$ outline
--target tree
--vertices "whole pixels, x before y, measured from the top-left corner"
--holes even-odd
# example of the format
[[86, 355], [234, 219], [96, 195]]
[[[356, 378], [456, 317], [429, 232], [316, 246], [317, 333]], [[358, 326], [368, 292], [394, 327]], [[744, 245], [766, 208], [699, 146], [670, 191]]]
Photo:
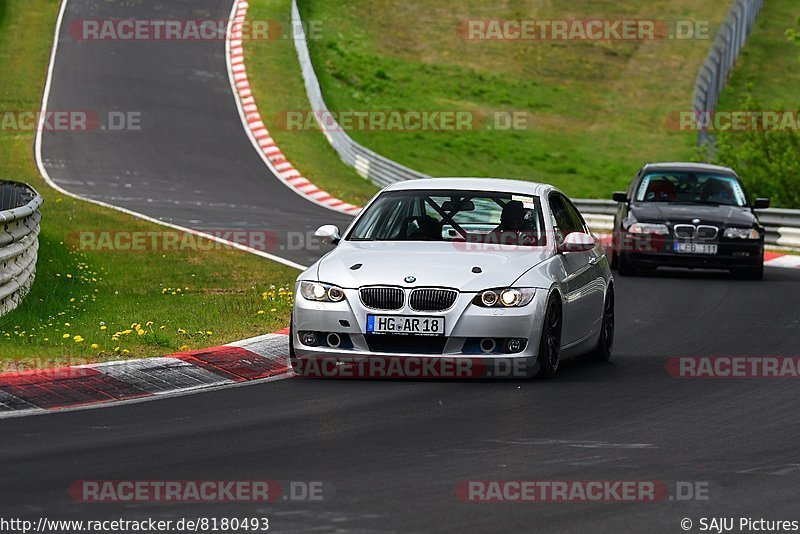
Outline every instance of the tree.
[[[712, 152], [706, 155], [715, 163], [731, 167], [741, 176], [751, 194], [755, 196], [770, 197], [774, 206], [789, 208], [800, 208], [800, 129], [797, 125], [799, 115], [795, 112], [793, 116], [796, 120], [784, 123], [784, 128], [765, 130], [760, 122], [755, 128], [749, 128], [744, 131], [723, 131], [715, 133], [715, 141]], [[765, 109], [753, 95], [747, 93], [738, 109], [756, 114]], [[793, 112], [786, 111], [787, 117]]]

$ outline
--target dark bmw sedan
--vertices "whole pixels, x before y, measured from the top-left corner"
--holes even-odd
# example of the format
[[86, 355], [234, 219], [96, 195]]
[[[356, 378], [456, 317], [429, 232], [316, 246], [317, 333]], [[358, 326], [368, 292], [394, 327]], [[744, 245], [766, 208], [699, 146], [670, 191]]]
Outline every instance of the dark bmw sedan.
[[745, 278], [758, 279], [763, 278], [763, 260], [765, 231], [753, 209], [769, 208], [769, 199], [757, 198], [752, 203], [738, 175], [731, 168], [697, 163], [654, 163], [643, 166], [626, 192], [614, 193], [613, 199], [619, 203], [614, 222], [614, 237], [612, 247], [612, 267], [617, 268], [621, 276], [633, 275], [642, 270], [651, 270], [661, 266], [668, 267], [723, 269]]

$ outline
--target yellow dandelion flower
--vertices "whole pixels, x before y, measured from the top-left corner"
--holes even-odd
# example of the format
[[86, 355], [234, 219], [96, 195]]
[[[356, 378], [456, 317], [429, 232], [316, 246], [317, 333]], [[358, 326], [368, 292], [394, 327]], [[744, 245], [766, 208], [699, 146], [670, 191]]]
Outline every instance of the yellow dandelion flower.
[[99, 349], [99, 345], [95, 343], [91, 345], [91, 348], [94, 349]]
[[66, 333], [67, 334], [63, 334], [62, 338], [65, 339], [67, 339], [71, 337], [70, 334]]

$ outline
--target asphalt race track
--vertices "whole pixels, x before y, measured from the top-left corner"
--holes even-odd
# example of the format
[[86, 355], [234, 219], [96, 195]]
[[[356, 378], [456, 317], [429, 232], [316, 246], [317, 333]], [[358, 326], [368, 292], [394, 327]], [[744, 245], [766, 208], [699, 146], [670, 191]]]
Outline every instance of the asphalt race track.
[[[222, 517], [269, 516], [271, 529], [280, 532], [681, 532], [680, 519], [717, 516], [797, 520], [800, 479], [800, 435], [797, 381], [770, 379], [687, 379], [670, 377], [664, 368], [668, 358], [683, 356], [800, 356], [799, 271], [767, 268], [764, 282], [740, 281], [712, 273], [672, 272], [637, 278], [617, 278], [617, 341], [613, 363], [567, 362], [555, 381], [389, 381], [292, 379], [143, 403], [0, 421], [0, 498], [4, 509], [19, 517], [59, 519]], [[243, 132], [226, 77], [223, 43], [78, 43], [62, 34], [49, 108], [141, 110], [147, 119], [145, 131], [108, 134], [48, 134], [42, 150], [52, 177], [67, 190], [197, 229], [244, 227], [289, 232], [348, 219], [300, 198], [270, 175]], [[326, 492], [323, 502], [180, 504], [77, 503], [66, 492], [75, 480], [244, 480], [323, 481]], [[708, 484], [709, 499], [650, 503], [463, 503], [454, 494], [458, 481], [471, 480], [652, 480]], [[227, 18], [229, 0], [113, 2], [70, 0], [63, 30], [72, 18]], [[307, 263], [318, 252], [285, 252], [286, 258]]]
[[81, 19], [229, 19], [232, 4], [230, 0], [194, 0], [187, 2], [160, 0], [125, 1], [69, 0], [62, 25], [48, 106], [48, 110], [91, 110], [104, 119], [109, 112], [132, 113], [142, 121], [140, 131], [44, 132], [42, 139], [42, 160], [51, 178], [62, 188], [88, 198], [123, 207], [164, 221], [199, 230], [248, 230], [258, 232], [272, 232], [280, 238], [280, 248], [268, 251], [306, 266], [321, 254], [294, 245], [301, 237], [317, 229], [319, 220], [345, 227], [352, 217], [322, 208], [296, 194], [272, 175], [247, 137], [239, 117], [227, 73], [224, 41], [78, 41], [69, 33], [70, 25]]

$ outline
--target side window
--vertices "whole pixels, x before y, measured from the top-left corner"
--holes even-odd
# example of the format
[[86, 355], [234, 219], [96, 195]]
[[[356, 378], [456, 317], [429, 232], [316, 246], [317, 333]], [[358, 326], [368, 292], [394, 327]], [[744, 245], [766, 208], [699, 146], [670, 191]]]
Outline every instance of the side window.
[[575, 206], [567, 199], [563, 199], [566, 206], [573, 224], [574, 231], [577, 232], [589, 233], [588, 228], [582, 216]]
[[554, 194], [549, 197], [549, 202], [556, 241], [559, 245], [563, 241], [565, 237], [574, 232], [588, 232], [584, 221], [580, 214], [570, 201], [558, 194]]
[[554, 238], [557, 245], [561, 244], [566, 236], [570, 233], [569, 228], [570, 225], [568, 213], [565, 206], [562, 198], [556, 194], [551, 194], [548, 199], [551, 215], [551, 219], [554, 230]]

